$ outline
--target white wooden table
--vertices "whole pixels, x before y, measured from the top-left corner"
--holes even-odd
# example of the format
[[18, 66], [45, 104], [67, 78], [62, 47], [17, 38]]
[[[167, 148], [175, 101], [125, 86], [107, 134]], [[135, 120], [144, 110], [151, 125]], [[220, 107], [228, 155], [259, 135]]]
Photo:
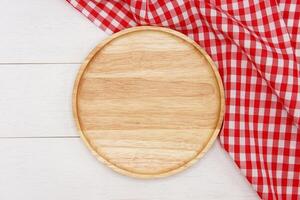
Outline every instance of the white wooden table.
[[49, 200], [98, 199], [109, 200], [169, 200], [228, 199], [232, 200], [249, 199], [259, 198], [217, 141], [204, 158], [191, 168], [177, 175], [163, 179], [151, 180], [139, 180], [125, 177], [112, 171], [97, 161], [86, 148], [79, 138], [73, 121], [71, 107], [71, 96], [74, 79], [80, 64], [91, 49], [107, 35], [97, 28], [63, 0], [24, 0], [20, 1], [0, 0], [1, 9], [0, 16], [0, 148], [0, 200], [7, 200]]

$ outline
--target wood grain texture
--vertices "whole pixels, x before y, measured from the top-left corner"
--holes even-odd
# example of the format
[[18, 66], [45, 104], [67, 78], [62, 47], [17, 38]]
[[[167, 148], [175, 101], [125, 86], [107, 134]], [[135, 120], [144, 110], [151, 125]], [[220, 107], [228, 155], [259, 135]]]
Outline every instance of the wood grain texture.
[[136, 27], [117, 33], [102, 43], [88, 56], [79, 73], [74, 89], [74, 115], [83, 139], [95, 155], [115, 171], [134, 177], [147, 178], [161, 177], [173, 174], [184, 169], [192, 164], [207, 151], [220, 131], [224, 110], [224, 97], [222, 83], [215, 66], [207, 54], [194, 42], [182, 34], [172, 30], [158, 27]]

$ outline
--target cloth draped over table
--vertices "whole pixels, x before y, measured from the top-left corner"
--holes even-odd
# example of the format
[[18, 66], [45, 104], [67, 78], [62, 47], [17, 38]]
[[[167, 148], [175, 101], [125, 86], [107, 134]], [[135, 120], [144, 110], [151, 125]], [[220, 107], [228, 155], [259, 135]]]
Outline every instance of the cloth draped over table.
[[244, 1], [224, 0], [220, 1], [188, 0], [167, 1], [149, 0], [66, 0], [101, 29], [110, 34], [132, 26], [147, 25], [167, 27], [181, 32], [193, 39], [208, 52], [216, 64], [221, 75], [225, 87], [226, 105], [226, 112], [222, 131], [220, 135], [220, 141], [224, 148], [230, 155], [262, 199], [300, 199], [300, 23], [300, 0], [282, 0]]

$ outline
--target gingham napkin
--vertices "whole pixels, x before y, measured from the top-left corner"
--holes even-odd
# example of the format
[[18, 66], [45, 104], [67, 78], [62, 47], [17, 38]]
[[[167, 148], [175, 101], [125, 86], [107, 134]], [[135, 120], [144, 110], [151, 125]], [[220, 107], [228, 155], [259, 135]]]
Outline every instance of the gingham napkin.
[[226, 98], [226, 111], [223, 129], [220, 135], [220, 142], [236, 163], [262, 199], [300, 199], [300, 61], [300, 1], [294, 0], [239, 1], [229, 0], [219, 1], [213, 0], [209, 1], [189, 0], [184, 1], [130, 0], [67, 0], [71, 4], [104, 31], [110, 34], [132, 26], [148, 25], [168, 27], [184, 33], [193, 39], [207, 51], [217, 65], [224, 83]]

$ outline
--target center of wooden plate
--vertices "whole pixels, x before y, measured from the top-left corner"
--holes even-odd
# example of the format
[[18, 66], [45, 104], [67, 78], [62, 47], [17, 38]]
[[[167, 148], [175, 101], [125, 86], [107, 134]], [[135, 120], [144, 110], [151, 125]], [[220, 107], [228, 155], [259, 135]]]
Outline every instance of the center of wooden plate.
[[184, 169], [205, 153], [215, 139], [220, 129], [224, 111], [224, 97], [222, 84], [216, 68], [207, 54], [194, 42], [180, 33], [168, 29], [155, 27], [140, 27], [128, 29], [115, 34], [98, 46], [89, 56], [79, 72], [75, 85], [73, 102], [75, 118], [83, 139], [95, 155], [110, 167], [117, 171], [130, 176], [146, 178], [166, 176]]

